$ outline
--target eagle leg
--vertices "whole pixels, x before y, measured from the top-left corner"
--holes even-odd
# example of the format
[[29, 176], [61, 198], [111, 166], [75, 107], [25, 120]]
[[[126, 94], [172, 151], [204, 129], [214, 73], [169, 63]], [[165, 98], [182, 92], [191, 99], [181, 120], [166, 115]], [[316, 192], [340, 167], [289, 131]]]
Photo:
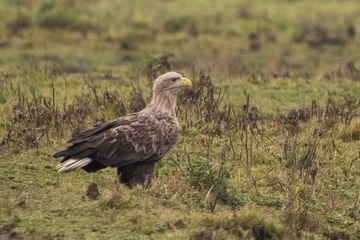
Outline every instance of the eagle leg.
[[126, 166], [120, 167], [117, 168], [117, 173], [119, 178], [119, 182], [124, 184], [132, 188], [138, 185], [142, 185], [144, 188], [148, 188], [151, 185], [154, 174], [155, 162], [151, 161], [153, 162], [139, 162], [131, 164]]

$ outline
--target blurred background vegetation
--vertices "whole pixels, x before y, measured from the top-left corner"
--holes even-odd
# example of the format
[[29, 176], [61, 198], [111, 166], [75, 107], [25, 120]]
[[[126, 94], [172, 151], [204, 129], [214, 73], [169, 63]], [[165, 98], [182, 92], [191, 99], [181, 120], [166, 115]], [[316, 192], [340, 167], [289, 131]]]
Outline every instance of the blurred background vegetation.
[[307, 0], [239, 1], [233, 0], [221, 1], [187, 0], [183, 1], [169, 0], [144, 1], [132, 0], [115, 1], [81, 0], [39, 0], [35, 1], [3, 0], [0, 4], [0, 67], [16, 66], [22, 69], [34, 68], [45, 65], [50, 68], [69, 73], [81, 73], [95, 71], [112, 71], [117, 74], [142, 69], [147, 63], [168, 60], [177, 68], [226, 76], [241, 76], [255, 74], [266, 76], [332, 77], [334, 71], [359, 58], [360, 53], [357, 49], [359, 42], [360, 9], [356, 0], [319, 0], [315, 2]]

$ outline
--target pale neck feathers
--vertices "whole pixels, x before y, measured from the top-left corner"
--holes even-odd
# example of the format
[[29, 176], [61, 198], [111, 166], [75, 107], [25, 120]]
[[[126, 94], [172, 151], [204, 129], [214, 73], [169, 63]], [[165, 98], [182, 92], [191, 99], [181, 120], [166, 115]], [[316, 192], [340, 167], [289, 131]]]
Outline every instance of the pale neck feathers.
[[176, 115], [175, 111], [176, 107], [176, 96], [178, 91], [177, 89], [167, 90], [163, 90], [163, 91], [156, 89], [154, 89], [152, 99], [148, 106], [143, 110], [147, 110], [158, 111], [165, 113], [165, 114], [174, 117], [176, 120]]

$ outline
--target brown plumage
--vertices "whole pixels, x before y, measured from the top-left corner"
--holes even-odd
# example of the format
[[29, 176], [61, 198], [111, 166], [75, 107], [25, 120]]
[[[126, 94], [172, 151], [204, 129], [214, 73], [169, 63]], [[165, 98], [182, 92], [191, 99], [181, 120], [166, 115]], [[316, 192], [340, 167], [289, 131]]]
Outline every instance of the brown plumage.
[[88, 172], [94, 172], [109, 166], [118, 168], [119, 181], [131, 187], [138, 184], [148, 187], [153, 176], [155, 162], [161, 159], [177, 141], [180, 129], [175, 113], [176, 101], [176, 96], [179, 90], [184, 87], [192, 87], [191, 81], [174, 72], [169, 72], [158, 77], [154, 82], [152, 90], [153, 96], [149, 105], [140, 112], [133, 113], [109, 122], [95, 126], [81, 133], [69, 141], [70, 145], [67, 149], [57, 152], [54, 157], [64, 157], [58, 166], [59, 172], [66, 172], [82, 168]]

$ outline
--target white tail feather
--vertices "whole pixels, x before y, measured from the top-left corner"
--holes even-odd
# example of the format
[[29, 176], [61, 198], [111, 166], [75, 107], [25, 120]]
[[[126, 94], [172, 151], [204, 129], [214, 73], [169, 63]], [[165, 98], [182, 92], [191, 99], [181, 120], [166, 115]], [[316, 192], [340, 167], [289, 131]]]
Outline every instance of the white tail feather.
[[87, 158], [78, 159], [74, 159], [72, 158], [65, 161], [61, 163], [57, 166], [59, 172], [66, 172], [78, 169], [79, 168], [83, 167], [93, 161], [92, 160], [91, 158], [85, 157]]

